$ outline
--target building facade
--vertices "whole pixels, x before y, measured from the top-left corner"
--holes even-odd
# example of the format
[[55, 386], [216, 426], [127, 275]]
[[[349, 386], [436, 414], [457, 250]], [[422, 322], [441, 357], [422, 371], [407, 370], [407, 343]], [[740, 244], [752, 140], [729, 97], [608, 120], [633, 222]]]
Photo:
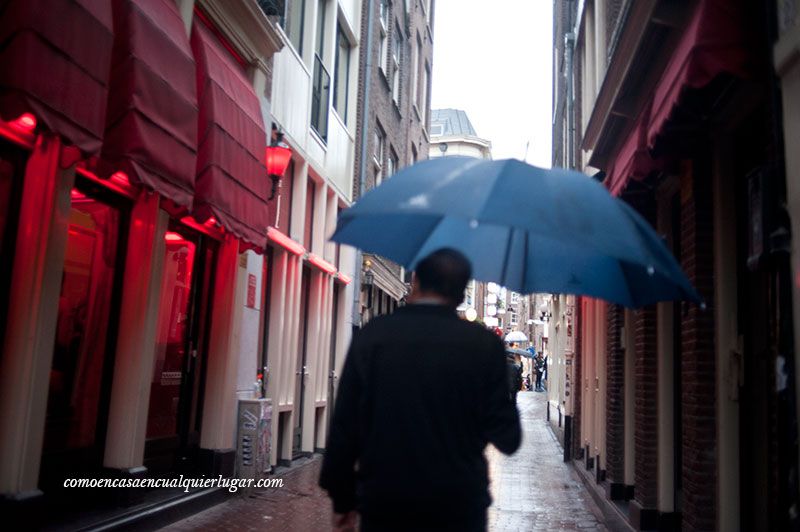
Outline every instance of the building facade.
[[749, 3], [706, 0], [678, 6], [665, 2], [634, 2], [618, 0], [555, 3], [553, 164], [577, 169], [602, 182], [614, 194], [630, 204], [660, 232], [706, 304], [670, 302], [632, 310], [583, 297], [575, 301], [575, 354], [569, 375], [574, 383], [568, 459], [572, 458], [637, 529], [728, 530], [776, 530], [797, 526], [796, 366], [794, 356], [793, 280], [790, 264], [793, 184], [791, 134], [796, 126], [792, 70], [796, 62], [796, 10], [784, 2]]
[[[326, 242], [340, 211], [352, 202], [361, 1], [278, 2], [186, 0], [124, 0], [88, 5], [66, 1], [20, 2], [7, 7], [0, 26], [4, 44], [0, 48], [0, 173], [3, 208], [0, 307], [2, 385], [0, 443], [0, 490], [4, 515], [24, 518], [30, 526], [96, 519], [108, 523], [155, 514], [165, 507], [162, 495], [138, 488], [93, 498], [64, 489], [65, 477], [153, 478], [176, 475], [216, 477], [236, 475], [238, 399], [266, 398], [272, 413], [267, 429], [272, 451], [261, 471], [324, 447], [330, 402], [351, 330], [355, 253]], [[280, 185], [267, 176], [265, 149], [281, 139], [293, 156]], [[205, 506], [219, 499], [219, 491], [198, 489], [170, 503], [172, 515], [179, 517], [198, 500]], [[44, 9], [57, 16], [41, 18]]]
[[[427, 158], [429, 137], [431, 74], [433, 55], [433, 19], [435, 0], [379, 0], [373, 3], [363, 1], [361, 33], [360, 59], [356, 141], [358, 146], [355, 168], [356, 179], [353, 185], [353, 196], [357, 198], [387, 179], [402, 167]], [[371, 254], [362, 254], [360, 264], [360, 297], [354, 304], [362, 325], [373, 317], [390, 313], [404, 301], [408, 288], [408, 277], [402, 267], [382, 257]]]

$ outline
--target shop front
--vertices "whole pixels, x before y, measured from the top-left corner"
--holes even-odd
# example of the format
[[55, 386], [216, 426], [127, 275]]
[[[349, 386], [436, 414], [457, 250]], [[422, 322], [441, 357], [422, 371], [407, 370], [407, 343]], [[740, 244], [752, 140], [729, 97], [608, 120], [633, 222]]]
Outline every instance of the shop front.
[[263, 159], [268, 138], [251, 76], [211, 18], [201, 10], [182, 15], [170, 0], [121, 0], [105, 3], [51, 2], [45, 8], [60, 17], [40, 17], [44, 2], [13, 3], [0, 21], [0, 275], [0, 388], [0, 509], [35, 526], [42, 519], [85, 524], [90, 507], [104, 520], [134, 504], [160, 504], [182, 494], [156, 490], [90, 496], [64, 488], [65, 479], [233, 474], [236, 369], [238, 349], [236, 329], [241, 315], [240, 260], [245, 249], [262, 253], [267, 245], [267, 226], [275, 213]]

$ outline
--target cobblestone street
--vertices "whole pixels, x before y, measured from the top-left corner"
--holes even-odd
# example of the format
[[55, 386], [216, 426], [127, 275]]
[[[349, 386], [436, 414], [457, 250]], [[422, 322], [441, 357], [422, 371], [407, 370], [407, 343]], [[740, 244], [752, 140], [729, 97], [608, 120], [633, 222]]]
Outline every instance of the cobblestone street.
[[[514, 456], [505, 457], [491, 447], [488, 453], [492, 480], [492, 494], [494, 501], [489, 513], [489, 527], [491, 531], [578, 530], [606, 530], [600, 514], [580, 480], [567, 464], [562, 462], [561, 449], [545, 421], [545, 394], [525, 392], [519, 394], [519, 407], [521, 412], [524, 435], [522, 447]], [[243, 530], [316, 532], [330, 530], [330, 504], [324, 492], [316, 485], [321, 459], [316, 457], [280, 476], [284, 479], [284, 488], [264, 490], [235, 498], [170, 526], [166, 529], [173, 532], [198, 530], [211, 531]]]

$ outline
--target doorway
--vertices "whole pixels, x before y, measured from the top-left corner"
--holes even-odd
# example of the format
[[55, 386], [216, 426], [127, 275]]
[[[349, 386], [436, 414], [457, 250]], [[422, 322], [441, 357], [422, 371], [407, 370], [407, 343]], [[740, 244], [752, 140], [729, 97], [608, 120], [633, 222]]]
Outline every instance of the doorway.
[[165, 237], [165, 253], [159, 309], [155, 358], [151, 385], [145, 448], [145, 465], [155, 472], [190, 471], [196, 468], [200, 434], [211, 305], [210, 301], [218, 246], [215, 240], [176, 222], [171, 222]]
[[99, 185], [78, 177], [72, 190], [66, 249], [58, 304], [58, 314], [50, 378], [39, 484], [44, 490], [62, 487], [64, 478], [78, 471], [97, 471], [102, 468], [118, 321], [124, 265], [128, 222], [129, 202]]
[[293, 422], [292, 459], [302, 456], [301, 444], [302, 445], [303, 418], [304, 396], [307, 372], [307, 351], [309, 307], [311, 278], [310, 268], [304, 265], [302, 271], [301, 294], [300, 302], [301, 306], [300, 311], [299, 341], [296, 362], [296, 374], [295, 393], [293, 405]]

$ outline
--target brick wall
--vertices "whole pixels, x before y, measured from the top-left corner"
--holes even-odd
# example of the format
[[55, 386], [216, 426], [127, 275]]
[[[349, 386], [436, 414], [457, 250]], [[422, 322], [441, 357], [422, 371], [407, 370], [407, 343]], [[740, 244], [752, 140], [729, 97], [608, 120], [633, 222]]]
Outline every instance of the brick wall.
[[624, 484], [624, 447], [625, 385], [624, 381], [625, 371], [625, 354], [622, 348], [621, 328], [624, 322], [624, 310], [622, 306], [609, 304], [607, 315], [607, 351], [608, 355], [607, 368], [606, 418], [606, 449], [607, 457], [606, 472], [608, 480], [612, 483]]
[[653, 305], [634, 311], [635, 361], [635, 443], [635, 492], [634, 499], [645, 509], [655, 509], [657, 505], [658, 426], [657, 349], [656, 307]]
[[682, 447], [683, 530], [714, 530], [716, 525], [716, 474], [717, 462], [716, 435], [716, 404], [713, 290], [713, 215], [710, 171], [706, 164], [695, 164], [694, 169], [684, 177], [681, 193], [681, 264], [689, 279], [709, 306], [704, 310], [695, 304], [683, 303], [682, 342], [682, 399], [683, 443]]

